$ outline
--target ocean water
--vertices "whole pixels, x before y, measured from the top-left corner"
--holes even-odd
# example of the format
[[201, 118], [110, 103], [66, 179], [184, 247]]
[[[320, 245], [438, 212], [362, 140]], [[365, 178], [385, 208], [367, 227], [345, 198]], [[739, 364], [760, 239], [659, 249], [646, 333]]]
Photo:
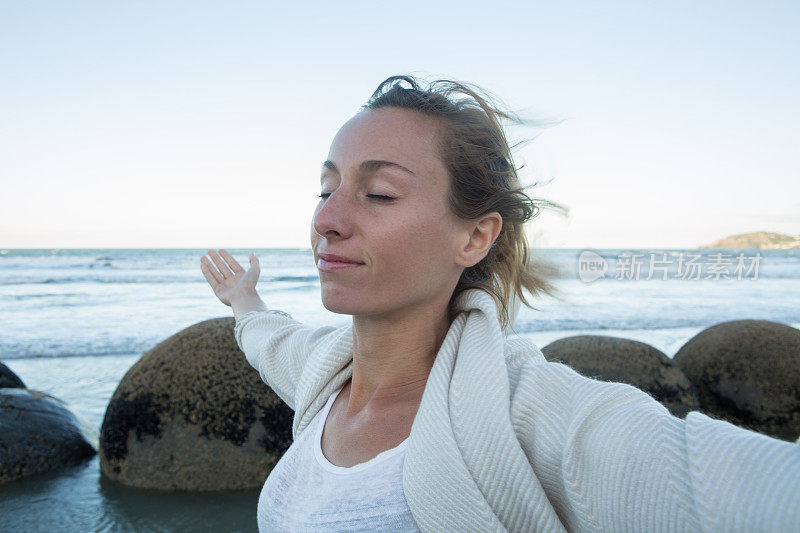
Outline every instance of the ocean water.
[[[127, 369], [146, 351], [179, 330], [211, 317], [232, 316], [229, 308], [217, 300], [200, 271], [200, 258], [208, 250], [194, 249], [16, 250], [0, 250], [0, 359], [23, 379], [29, 388], [47, 392], [67, 402], [99, 429], [107, 402]], [[555, 281], [562, 297], [534, 299], [537, 310], [521, 308], [513, 330], [542, 348], [554, 340], [573, 335], [598, 334], [629, 338], [649, 343], [671, 357], [691, 337], [713, 324], [736, 319], [764, 319], [800, 327], [800, 250], [593, 250], [579, 262], [583, 250], [544, 249], [536, 252], [559, 267], [561, 274]], [[255, 513], [258, 490], [211, 493], [167, 493], [123, 487], [102, 477], [96, 458], [80, 466], [19, 481], [0, 487], [0, 531], [256, 531]], [[310, 249], [255, 249], [262, 267], [258, 289], [268, 306], [290, 312], [297, 320], [316, 325], [345, 325], [351, 317], [331, 313], [321, 305], [319, 279]], [[580, 275], [595, 265], [606, 266], [606, 273], [592, 282]], [[251, 250], [228, 249], [244, 265]]]

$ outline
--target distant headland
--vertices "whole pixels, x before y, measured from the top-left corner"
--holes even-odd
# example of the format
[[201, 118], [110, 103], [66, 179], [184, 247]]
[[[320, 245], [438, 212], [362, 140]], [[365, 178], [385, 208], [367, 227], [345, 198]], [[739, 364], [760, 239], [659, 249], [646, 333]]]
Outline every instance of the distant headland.
[[757, 232], [733, 235], [713, 242], [713, 243], [699, 246], [700, 249], [720, 248], [727, 249], [800, 249], [800, 235], [795, 236], [791, 235], [771, 232], [762, 231]]

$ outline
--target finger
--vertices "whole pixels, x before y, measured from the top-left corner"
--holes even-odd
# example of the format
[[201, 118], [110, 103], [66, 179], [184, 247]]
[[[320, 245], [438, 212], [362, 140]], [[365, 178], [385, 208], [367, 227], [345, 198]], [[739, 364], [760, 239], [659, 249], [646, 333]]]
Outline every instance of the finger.
[[234, 275], [221, 257], [213, 250], [209, 250], [209, 255], [218, 269], [220, 273], [225, 279]]
[[231, 268], [234, 273], [243, 272], [244, 270], [238, 262], [225, 250], [221, 248], [220, 254], [225, 260]]
[[210, 284], [214, 287], [219, 283], [221, 283], [224, 279], [217, 271], [207, 258], [204, 255], [201, 259], [201, 269], [204, 275]]

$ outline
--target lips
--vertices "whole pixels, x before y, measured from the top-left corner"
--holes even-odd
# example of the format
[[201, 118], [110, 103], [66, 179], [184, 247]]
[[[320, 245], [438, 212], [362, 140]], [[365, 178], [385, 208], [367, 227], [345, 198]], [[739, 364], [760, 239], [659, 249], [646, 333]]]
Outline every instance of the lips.
[[334, 254], [325, 253], [323, 254], [319, 254], [320, 258], [328, 262], [334, 263], [353, 264], [363, 264], [363, 262], [357, 260]]

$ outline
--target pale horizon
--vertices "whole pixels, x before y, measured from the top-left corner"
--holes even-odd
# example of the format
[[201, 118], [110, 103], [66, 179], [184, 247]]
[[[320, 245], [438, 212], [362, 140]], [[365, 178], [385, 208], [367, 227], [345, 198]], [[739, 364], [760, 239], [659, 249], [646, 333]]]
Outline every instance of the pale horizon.
[[796, 37], [800, 13], [789, 1], [756, 6], [745, 3], [594, 4], [546, 5], [491, 4], [503, 24], [487, 25], [484, 4], [459, 2], [457, 11], [447, 4], [407, 3], [395, 12], [390, 5], [373, 14], [355, 6], [311, 2], [296, 6], [246, 2], [223, 6], [177, 3], [156, 6], [42, 2], [35, 9], [18, 3], [0, 6], [0, 64], [5, 76], [0, 91], [0, 185], [5, 193], [0, 218], [0, 249], [309, 248], [310, 219], [317, 201], [319, 169], [337, 129], [358, 110], [382, 80], [397, 73], [475, 82], [526, 116], [558, 123], [545, 129], [511, 129], [510, 141], [536, 137], [516, 155], [523, 183], [544, 182], [529, 194], [565, 205], [571, 212], [567, 221], [546, 210], [527, 227], [534, 249], [692, 249], [732, 235], [763, 231], [800, 235], [800, 131], [795, 120], [800, 114], [800, 42]]

